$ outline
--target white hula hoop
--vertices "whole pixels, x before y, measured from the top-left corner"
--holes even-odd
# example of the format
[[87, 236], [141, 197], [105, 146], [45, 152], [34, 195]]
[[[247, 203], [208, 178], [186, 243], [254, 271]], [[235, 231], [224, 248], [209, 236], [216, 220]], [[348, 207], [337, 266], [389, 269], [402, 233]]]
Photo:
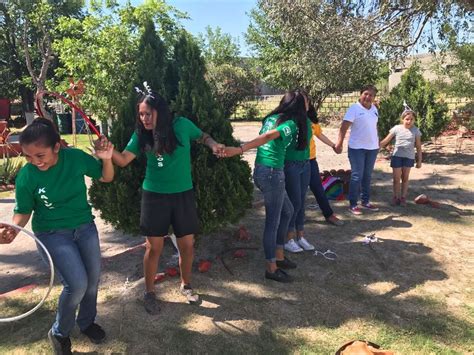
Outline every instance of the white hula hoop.
[[6, 225], [14, 228], [24, 233], [32, 238], [41, 246], [45, 253], [48, 259], [50, 267], [51, 273], [49, 287], [47, 291], [39, 303], [35, 307], [28, 311], [22, 314], [17, 316], [4, 318], [0, 318], [0, 323], [10, 322], [19, 320], [24, 318], [30, 315], [40, 308], [43, 304], [49, 295], [52, 289], [54, 281], [54, 265], [50, 254], [42, 242], [31, 232], [17, 225], [3, 222], [0, 223], [1, 224]]

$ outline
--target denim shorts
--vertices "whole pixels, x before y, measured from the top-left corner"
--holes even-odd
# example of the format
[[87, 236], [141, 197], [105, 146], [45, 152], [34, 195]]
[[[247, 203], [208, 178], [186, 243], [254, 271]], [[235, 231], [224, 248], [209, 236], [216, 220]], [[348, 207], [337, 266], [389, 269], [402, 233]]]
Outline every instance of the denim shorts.
[[415, 160], [413, 159], [408, 158], [404, 157], [392, 156], [390, 166], [393, 168], [413, 167], [414, 165]]

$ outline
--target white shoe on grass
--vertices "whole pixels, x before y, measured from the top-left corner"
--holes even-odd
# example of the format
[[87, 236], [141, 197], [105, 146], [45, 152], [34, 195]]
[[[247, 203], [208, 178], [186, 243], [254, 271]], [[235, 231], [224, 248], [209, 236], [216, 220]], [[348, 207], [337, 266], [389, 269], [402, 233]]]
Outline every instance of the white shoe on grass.
[[307, 241], [304, 237], [300, 237], [297, 241], [298, 244], [303, 250], [308, 251], [312, 251], [316, 248], [314, 246]]
[[294, 239], [290, 239], [289, 241], [285, 243], [284, 248], [287, 251], [294, 253], [299, 253], [304, 251], [296, 242]]

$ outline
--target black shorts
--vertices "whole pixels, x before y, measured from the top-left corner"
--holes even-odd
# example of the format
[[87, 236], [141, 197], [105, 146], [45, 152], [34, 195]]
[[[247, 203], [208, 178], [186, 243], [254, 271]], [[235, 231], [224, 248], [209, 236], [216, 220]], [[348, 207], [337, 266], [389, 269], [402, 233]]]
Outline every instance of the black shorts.
[[199, 232], [199, 223], [196, 206], [194, 192], [192, 189], [184, 192], [166, 194], [153, 192], [142, 190], [140, 225], [140, 231], [142, 235], [149, 236], [162, 237], [168, 235], [171, 225], [176, 236], [178, 238], [191, 234], [195, 234]]

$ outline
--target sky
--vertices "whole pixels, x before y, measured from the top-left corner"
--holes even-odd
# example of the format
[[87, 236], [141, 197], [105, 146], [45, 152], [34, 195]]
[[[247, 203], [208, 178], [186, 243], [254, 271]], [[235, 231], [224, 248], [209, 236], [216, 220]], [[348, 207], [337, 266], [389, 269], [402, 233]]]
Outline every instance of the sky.
[[[166, 3], [173, 6], [179, 10], [187, 13], [191, 19], [182, 21], [183, 26], [194, 35], [205, 32], [205, 28], [209, 26], [213, 28], [220, 27], [223, 33], [230, 34], [233, 38], [237, 38], [241, 51], [241, 55], [246, 56], [250, 53], [245, 41], [244, 34], [247, 30], [249, 23], [249, 18], [248, 14], [252, 8], [256, 7], [256, 0], [166, 0]], [[139, 0], [135, 0], [131, 2], [135, 5], [144, 2]]]

